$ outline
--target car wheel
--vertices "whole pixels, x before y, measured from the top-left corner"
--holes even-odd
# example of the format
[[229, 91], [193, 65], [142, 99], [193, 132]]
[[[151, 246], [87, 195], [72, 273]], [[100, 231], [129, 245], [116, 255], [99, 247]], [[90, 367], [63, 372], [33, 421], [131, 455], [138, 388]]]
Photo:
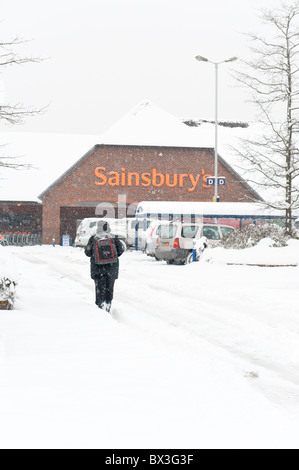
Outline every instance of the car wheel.
[[125, 242], [125, 241], [120, 239], [119, 241], [120, 241], [124, 249], [125, 252], [127, 250], [127, 246]]
[[193, 254], [192, 252], [188, 254], [185, 261], [185, 264], [189, 264], [193, 263]]

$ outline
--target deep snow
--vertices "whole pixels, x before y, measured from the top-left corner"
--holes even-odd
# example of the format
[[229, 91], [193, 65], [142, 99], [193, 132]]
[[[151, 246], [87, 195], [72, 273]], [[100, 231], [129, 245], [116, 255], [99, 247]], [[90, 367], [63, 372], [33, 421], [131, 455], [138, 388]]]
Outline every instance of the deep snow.
[[234, 265], [228, 267], [227, 262], [243, 263], [261, 260], [278, 264], [299, 263], [299, 241], [292, 241], [287, 248], [268, 248], [263, 242], [257, 247], [238, 251], [219, 248], [207, 250], [201, 262], [186, 266], [170, 266], [147, 257], [139, 252], [126, 252], [120, 259], [120, 277], [116, 284], [112, 318], [95, 307], [93, 283], [89, 277], [89, 261], [81, 249], [55, 246], [0, 248], [1, 258], [13, 257], [13, 269], [19, 276], [18, 296], [14, 311], [0, 311], [0, 448], [186, 448], [299, 448], [299, 316], [298, 311], [299, 267], [262, 268]]

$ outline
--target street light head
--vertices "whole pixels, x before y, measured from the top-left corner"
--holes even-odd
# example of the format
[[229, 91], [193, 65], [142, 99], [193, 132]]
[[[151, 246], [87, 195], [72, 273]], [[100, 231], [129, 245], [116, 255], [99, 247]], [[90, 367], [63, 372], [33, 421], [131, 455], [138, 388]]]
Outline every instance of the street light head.
[[225, 60], [225, 62], [234, 62], [239, 58], [236, 57], [232, 57], [232, 58]]
[[199, 55], [195, 57], [197, 59], [195, 60], [201, 61], [208, 62], [208, 59], [202, 56]]

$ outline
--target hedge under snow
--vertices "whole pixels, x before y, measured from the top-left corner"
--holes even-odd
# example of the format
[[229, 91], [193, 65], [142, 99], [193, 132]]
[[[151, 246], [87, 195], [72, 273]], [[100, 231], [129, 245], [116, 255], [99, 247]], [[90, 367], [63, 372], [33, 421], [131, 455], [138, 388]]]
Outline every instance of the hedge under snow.
[[256, 245], [263, 239], [267, 238], [272, 240], [273, 242], [272, 246], [277, 247], [282, 247], [287, 246], [288, 239], [290, 241], [290, 236], [286, 235], [284, 229], [279, 226], [274, 224], [256, 225], [252, 224], [240, 229], [232, 232], [228, 235], [221, 241], [221, 245], [225, 248], [231, 249], [242, 249], [252, 247]]

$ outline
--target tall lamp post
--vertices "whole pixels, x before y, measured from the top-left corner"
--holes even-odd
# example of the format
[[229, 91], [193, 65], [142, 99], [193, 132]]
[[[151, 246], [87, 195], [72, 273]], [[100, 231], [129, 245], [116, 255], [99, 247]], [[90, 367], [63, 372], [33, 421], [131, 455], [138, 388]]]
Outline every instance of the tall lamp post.
[[215, 65], [215, 164], [214, 162], [215, 169], [215, 173], [214, 177], [215, 177], [214, 185], [215, 191], [213, 201], [215, 202], [219, 202], [220, 198], [218, 194], [218, 66], [223, 63], [233, 62], [237, 60], [237, 57], [233, 57], [229, 59], [219, 62], [214, 62], [202, 56], [197, 55], [195, 59], [201, 62], [207, 62], [211, 63]]

